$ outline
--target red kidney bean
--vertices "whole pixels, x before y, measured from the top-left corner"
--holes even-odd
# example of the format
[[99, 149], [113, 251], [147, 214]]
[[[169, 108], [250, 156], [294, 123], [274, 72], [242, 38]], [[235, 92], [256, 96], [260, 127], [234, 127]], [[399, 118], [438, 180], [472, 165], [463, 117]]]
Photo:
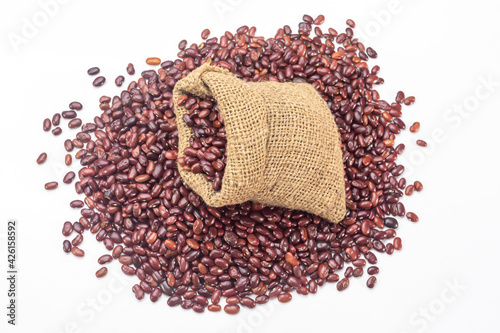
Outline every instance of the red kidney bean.
[[204, 29], [201, 34], [201, 38], [205, 40], [206, 39], [207, 39], [210, 34], [210, 30], [208, 29]]
[[89, 68], [87, 72], [89, 76], [90, 75], [97, 75], [100, 71], [101, 70], [97, 67], [92, 67], [90, 68]]
[[67, 166], [71, 165], [72, 161], [72, 158], [70, 154], [67, 154], [65, 157], [65, 163]]
[[61, 116], [59, 113], [57, 113], [53, 115], [52, 120], [52, 125], [57, 126], [60, 124], [60, 120]]
[[62, 129], [59, 127], [57, 127], [53, 129], [52, 132], [53, 135], [56, 136], [60, 135], [62, 133]]
[[408, 212], [406, 215], [409, 220], [413, 222], [418, 222], [419, 218], [418, 217], [415, 213], [411, 212]]
[[405, 190], [405, 195], [410, 196], [413, 192], [415, 190], [415, 186], [412, 184], [411, 184], [407, 186]]
[[75, 208], [83, 208], [84, 204], [84, 202], [80, 200], [74, 200], [70, 202], [70, 207]]
[[135, 275], [135, 271], [136, 271], [134, 268], [127, 265], [123, 265], [122, 264], [121, 269], [126, 275]]
[[115, 259], [119, 258], [119, 257], [121, 254], [123, 250], [123, 246], [122, 245], [118, 245], [113, 249], [112, 253], [112, 257]]
[[354, 269], [353, 274], [354, 277], [359, 277], [363, 275], [364, 271], [362, 267], [356, 267], [358, 268]]
[[104, 267], [100, 268], [100, 269], [96, 271], [95, 275], [99, 278], [103, 277], [107, 274], [108, 270], [106, 267]]
[[63, 111], [61, 114], [64, 119], [72, 119], [76, 117], [77, 115], [75, 111], [71, 110], [67, 111]]
[[346, 289], [349, 285], [349, 279], [347, 278], [345, 278], [341, 280], [337, 283], [337, 289], [338, 291], [342, 291]]
[[77, 246], [81, 244], [83, 240], [83, 236], [81, 234], [77, 234], [79, 235], [76, 235], [74, 239], [71, 242], [71, 243], [73, 246]]
[[424, 147], [428, 146], [426, 145], [428, 144], [424, 141], [422, 140], [418, 140], [416, 141], [417, 145]]
[[69, 108], [72, 110], [78, 110], [76, 111], [82, 110], [83, 106], [80, 102], [74, 101], [69, 104]]
[[74, 146], [71, 140], [67, 139], [66, 141], [65, 139], [64, 146], [66, 151], [71, 152], [73, 150]]
[[379, 273], [379, 268], [376, 266], [372, 266], [367, 269], [367, 273], [370, 275], [374, 275]]
[[123, 84], [125, 80], [124, 76], [120, 75], [115, 79], [115, 84], [117, 87], [121, 87]]
[[71, 244], [69, 240], [64, 240], [63, 245], [63, 251], [67, 253], [71, 252], [72, 245]]
[[[136, 298], [139, 300], [143, 299], [145, 294], [142, 288], [137, 284], [132, 287], [133, 294], [134, 293]], [[104, 266], [103, 268], [105, 268]]]
[[84, 252], [84, 251], [77, 247], [73, 247], [71, 250], [72, 254], [76, 256], [77, 257], [83, 257], [85, 253]]
[[71, 222], [65, 222], [63, 226], [62, 233], [64, 236], [68, 236], [72, 233], [73, 229], [73, 226]]
[[415, 181], [414, 184], [415, 190], [418, 192], [422, 190], [423, 188], [423, 186], [421, 182], [419, 181]]
[[69, 121], [68, 125], [69, 129], [70, 127], [71, 129], [80, 127], [82, 124], [82, 120], [78, 118], [76, 118]]
[[369, 57], [373, 58], [377, 58], [377, 53], [373, 48], [369, 47], [366, 49], [366, 53]]
[[414, 122], [410, 128], [410, 132], [415, 133], [416, 131], [417, 133], [420, 127], [420, 123], [418, 122]]
[[410, 105], [414, 103], [415, 101], [415, 97], [411, 96], [410, 97], [406, 97], [403, 102], [404, 102], [405, 105]]
[[99, 76], [92, 82], [93, 86], [97, 87], [102, 86], [105, 82], [106, 81], [105, 77], [101, 76]]
[[367, 287], [369, 288], [373, 288], [375, 286], [377, 279], [375, 276], [371, 276], [367, 281]]
[[221, 305], [212, 304], [208, 306], [207, 309], [212, 312], [217, 312], [221, 310]]
[[386, 217], [384, 220], [384, 225], [389, 228], [396, 229], [398, 228], [398, 223], [396, 219], [391, 217]]
[[288, 302], [292, 299], [292, 295], [291, 294], [287, 292], [287, 293], [280, 294], [278, 297], [278, 301], [282, 303], [284, 303]]
[[75, 173], [71, 171], [69, 172], [64, 176], [63, 181], [66, 184], [70, 184], [73, 180], [75, 177]]
[[131, 63], [129, 63], [126, 68], [127, 73], [130, 75], [134, 75], [135, 73], [135, 69], [133, 64]]
[[53, 181], [54, 182], [49, 182], [44, 185], [46, 186], [44, 186], [46, 190], [52, 190], [58, 187], [58, 183]]
[[45, 118], [47, 119], [44, 119], [43, 124], [43, 130], [45, 131], [49, 131], [51, 128], [51, 124], [52, 126], [51, 120], [49, 118]]
[[233, 315], [238, 313], [240, 309], [239, 305], [233, 305], [229, 304], [224, 307], [224, 311], [229, 314], [231, 314]]
[[101, 256], [98, 260], [98, 263], [102, 265], [110, 262], [114, 259], [113, 258], [111, 255], [105, 255]]
[[156, 302], [161, 296], [162, 294], [161, 289], [156, 288], [156, 289], [153, 290], [150, 295], [150, 299], [152, 302]]
[[47, 157], [47, 153], [44, 152], [40, 154], [36, 161], [37, 164], [42, 164], [46, 161]]

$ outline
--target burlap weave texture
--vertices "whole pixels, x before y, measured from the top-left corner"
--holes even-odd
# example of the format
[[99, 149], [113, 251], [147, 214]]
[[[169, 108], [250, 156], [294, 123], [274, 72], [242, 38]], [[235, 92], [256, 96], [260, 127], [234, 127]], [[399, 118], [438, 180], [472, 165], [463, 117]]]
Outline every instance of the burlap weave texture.
[[[203, 174], [194, 174], [179, 166], [179, 171], [185, 183], [201, 196], [208, 205], [217, 207], [250, 201], [304, 211], [318, 215], [332, 222], [338, 222], [344, 218], [346, 212], [344, 174], [340, 138], [335, 120], [326, 103], [309, 83], [244, 82], [225, 69], [205, 63], [177, 83], [173, 92], [173, 98], [176, 102], [182, 94], [190, 94], [204, 98], [211, 97], [216, 100], [224, 120], [227, 143], [227, 161], [220, 191], [214, 191], [211, 183], [207, 181]], [[190, 128], [182, 121], [182, 116], [190, 111], [174, 102], [179, 134], [179, 156], [184, 156], [184, 148], [189, 147], [189, 139], [192, 134]]]

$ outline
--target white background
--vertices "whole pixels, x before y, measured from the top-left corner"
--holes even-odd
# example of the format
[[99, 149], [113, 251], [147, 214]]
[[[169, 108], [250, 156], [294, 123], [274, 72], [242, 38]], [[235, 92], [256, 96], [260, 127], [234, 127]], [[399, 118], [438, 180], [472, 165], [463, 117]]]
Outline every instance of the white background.
[[[0, 159], [0, 268], [0, 332], [194, 332], [301, 332], [305, 331], [340, 332], [499, 332], [500, 289], [498, 261], [500, 246], [498, 154], [500, 85], [499, 46], [500, 33], [499, 6], [496, 1], [369, 0], [363, 1], [254, 1], [238, 0], [152, 1], [42, 0], [2, 1], [0, 9]], [[276, 301], [252, 310], [244, 309], [236, 316], [219, 313], [198, 313], [167, 307], [164, 295], [155, 305], [146, 299], [138, 303], [130, 289], [137, 279], [123, 275], [117, 262], [108, 266], [110, 271], [105, 279], [95, 279], [96, 258], [107, 251], [87, 232], [82, 247], [86, 252], [84, 259], [63, 253], [61, 228], [64, 221], [78, 219], [78, 211], [69, 208], [68, 203], [77, 197], [72, 186], [62, 184], [61, 177], [70, 169], [63, 164], [63, 141], [71, 132], [63, 124], [63, 135], [56, 137], [42, 131], [42, 120], [66, 109], [69, 102], [79, 99], [85, 106], [79, 114], [86, 121], [98, 114], [98, 96], [119, 93], [113, 82], [116, 75], [125, 74], [128, 84], [131, 79], [125, 72], [126, 65], [132, 61], [139, 73], [148, 67], [143, 60], [150, 56], [175, 59], [178, 41], [200, 42], [200, 32], [208, 26], [215, 37], [244, 24], [258, 26], [257, 35], [272, 36], [279, 27], [288, 24], [295, 30], [304, 13], [327, 16], [323, 29], [332, 26], [342, 32], [349, 17], [357, 22], [355, 33], [365, 45], [374, 47], [380, 56], [371, 65], [379, 64], [385, 83], [379, 90], [383, 98], [392, 101], [398, 89], [417, 97], [416, 104], [403, 108], [406, 125], [418, 120], [423, 124], [418, 135], [406, 132], [397, 139], [408, 147], [401, 160], [408, 170], [403, 174], [409, 181], [422, 180], [425, 189], [404, 200], [406, 207], [420, 216], [420, 222], [413, 223], [401, 218], [398, 233], [403, 239], [403, 250], [391, 256], [378, 255], [381, 270], [376, 289], [365, 288], [366, 277], [352, 280], [348, 290], [339, 293], [333, 284], [322, 287], [316, 295], [300, 296], [294, 294], [292, 303], [281, 304]], [[6, 226], [8, 217], [18, 219], [18, 326], [7, 325]], [[97, 65], [109, 80], [102, 88], [93, 88], [85, 70]], [[61, 184], [56, 191], [44, 191], [43, 184], [56, 179]], [[34, 162], [43, 150], [50, 155], [43, 167]], [[430, 143], [426, 149], [414, 145], [418, 137]], [[48, 19], [41, 4], [51, 2], [51, 15]], [[37, 23], [34, 31], [25, 27]]]

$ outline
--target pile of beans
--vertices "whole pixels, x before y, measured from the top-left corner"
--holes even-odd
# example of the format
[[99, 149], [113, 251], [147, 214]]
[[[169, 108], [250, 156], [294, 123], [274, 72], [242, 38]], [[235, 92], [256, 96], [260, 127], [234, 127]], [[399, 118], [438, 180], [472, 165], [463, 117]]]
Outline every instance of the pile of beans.
[[[275, 298], [282, 302], [290, 302], [293, 290], [302, 295], [317, 292], [319, 286], [335, 282], [339, 291], [346, 290], [351, 279], [368, 274], [367, 285], [371, 289], [377, 281], [377, 255], [384, 252], [390, 255], [403, 246], [396, 234], [399, 222], [393, 217], [406, 215], [410, 221], [417, 222], [417, 214], [406, 212], [401, 198], [423, 188], [419, 181], [407, 187], [405, 178], [399, 178], [405, 168], [395, 162], [405, 147], [401, 144], [395, 146], [395, 137], [406, 127], [402, 119], [402, 104], [411, 105], [415, 99], [399, 92], [392, 103], [382, 100], [373, 86], [384, 83], [377, 65], [370, 69], [366, 61], [378, 55], [373, 49], [365, 47], [353, 34], [354, 22], [349, 19], [344, 33], [330, 28], [324, 32], [319, 26], [324, 20], [322, 14], [315, 19], [305, 14], [296, 34], [288, 25], [279, 29], [273, 38], [257, 37], [255, 27], [241, 26], [235, 33], [227, 32], [220, 38], [207, 39], [210, 33], [207, 29], [202, 32], [203, 43], [187, 46], [185, 39], [179, 43], [178, 60], [161, 62], [161, 69], [143, 71], [141, 79], [130, 83], [120, 96], [100, 98], [100, 109], [104, 112], [91, 123], [84, 124], [75, 139], [64, 145], [68, 151], [78, 147], [75, 157], [82, 165], [75, 186], [77, 193], [84, 193], [86, 199], [72, 201], [71, 206], [82, 210], [79, 222], [64, 222], [63, 236], [77, 236], [63, 242], [63, 250], [80, 257], [85, 255], [79, 247], [85, 233], [91, 232], [110, 252], [97, 260], [101, 266], [118, 259], [124, 274], [137, 276], [139, 282], [132, 288], [138, 300], [148, 295], [152, 302], [166, 296], [168, 305], [192, 309], [197, 312], [222, 310], [221, 298], [225, 297], [224, 311], [233, 315], [243, 306], [251, 308]], [[183, 96], [178, 102], [171, 99], [174, 84], [208, 59], [246, 81], [308, 82], [314, 86], [327, 103], [336, 119], [341, 134], [346, 188], [347, 211], [345, 219], [337, 225], [310, 214], [250, 202], [220, 208], [210, 207], [182, 181], [177, 168], [178, 133], [173, 104], [180, 103], [200, 111], [183, 120], [192, 125], [191, 153], [181, 163], [183, 167], [202, 171], [216, 183], [217, 171], [222, 176], [224, 160], [223, 122], [212, 101]], [[103, 267], [96, 272], [97, 277], [106, 276], [107, 269]], [[148, 65], [160, 63], [158, 58], [149, 58]], [[98, 78], [93, 84], [100, 87], [106, 80]], [[92, 68], [88, 73], [95, 76], [100, 70]], [[127, 73], [136, 72], [130, 64]], [[50, 119], [43, 129], [50, 130]], [[68, 113], [68, 119], [74, 119], [74, 113]], [[223, 166], [213, 167], [215, 161]], [[208, 170], [210, 164], [216, 171]], [[45, 162], [45, 155], [38, 158]]]
[[201, 100], [197, 97], [184, 95], [176, 102], [180, 105], [184, 105], [191, 113], [183, 115], [183, 120], [191, 130], [193, 134], [189, 141], [190, 146], [184, 149], [185, 157], [178, 158], [179, 164], [186, 170], [196, 173], [204, 173], [207, 180], [212, 182], [212, 186], [215, 191], [219, 191], [221, 187], [223, 174], [227, 159], [226, 152], [226, 137], [224, 123], [215, 101], [208, 99]]

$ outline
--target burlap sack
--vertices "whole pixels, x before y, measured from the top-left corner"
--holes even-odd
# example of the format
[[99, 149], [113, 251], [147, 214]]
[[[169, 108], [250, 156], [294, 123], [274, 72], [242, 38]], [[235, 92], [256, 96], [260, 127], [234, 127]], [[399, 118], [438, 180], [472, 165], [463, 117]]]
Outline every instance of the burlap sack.
[[[344, 175], [340, 138], [334, 118], [325, 102], [310, 84], [305, 84], [268, 82], [246, 83], [234, 76], [227, 70], [205, 63], [177, 83], [173, 92], [174, 102], [183, 94], [191, 94], [202, 98], [213, 97], [217, 102], [225, 124], [227, 143], [227, 161], [220, 191], [216, 192], [203, 174], [195, 174], [185, 170], [179, 166], [179, 171], [185, 183], [201, 196], [208, 205], [217, 207], [250, 201], [309, 212], [322, 217], [332, 222], [339, 222], [346, 214]], [[175, 103], [175, 109], [179, 134], [179, 156], [184, 156], [184, 148], [188, 147], [191, 130], [182, 119], [183, 114], [190, 112], [186, 108]]]

